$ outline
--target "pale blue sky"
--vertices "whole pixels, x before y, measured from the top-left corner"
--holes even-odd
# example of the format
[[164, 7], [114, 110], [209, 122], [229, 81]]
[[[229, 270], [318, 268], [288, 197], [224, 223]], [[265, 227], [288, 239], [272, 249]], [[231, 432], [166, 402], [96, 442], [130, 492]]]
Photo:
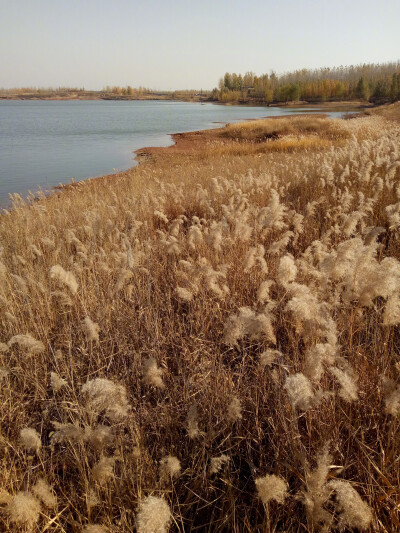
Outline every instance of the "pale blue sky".
[[400, 59], [400, 0], [146, 0], [0, 0], [0, 87], [31, 86], [83, 86], [88, 89], [100, 89], [106, 85], [140, 85], [157, 89], [198, 88], [214, 88], [225, 71], [241, 73], [251, 70], [259, 74], [274, 70], [279, 73], [305, 67], [335, 66], [373, 62], [395, 61]]

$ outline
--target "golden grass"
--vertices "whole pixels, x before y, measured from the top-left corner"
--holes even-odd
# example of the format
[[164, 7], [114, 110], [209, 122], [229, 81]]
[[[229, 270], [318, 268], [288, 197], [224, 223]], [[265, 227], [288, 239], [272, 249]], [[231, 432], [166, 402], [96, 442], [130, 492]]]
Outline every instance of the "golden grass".
[[317, 135], [320, 137], [331, 139], [336, 139], [348, 137], [348, 132], [339, 126], [337, 122], [313, 115], [314, 116], [295, 116], [263, 119], [263, 120], [250, 121], [238, 124], [230, 124], [221, 131], [221, 136], [239, 141], [252, 142], [261, 142], [282, 137], [288, 135], [302, 136], [307, 135]]
[[400, 129], [396, 124], [375, 116], [318, 125], [314, 131], [297, 121], [297, 132], [265, 143], [269, 148], [255, 156], [264, 143], [255, 143], [251, 125], [237, 126], [251, 142], [235, 142], [239, 151], [224, 154], [226, 139], [205, 152], [168, 158], [113, 177], [83, 182], [28, 205], [15, 195], [14, 208], [0, 217], [0, 469], [0, 531], [30, 531], [140, 533], [147, 531], [285, 532], [352, 530], [391, 532], [399, 528], [400, 361], [399, 357], [400, 289], [400, 188]]
[[[196, 154], [197, 159], [207, 159], [217, 156], [237, 156], [258, 155], [272, 153], [292, 153], [325, 149], [333, 145], [331, 140], [315, 136], [297, 137], [288, 135], [282, 138], [273, 139], [263, 142], [256, 142], [250, 141], [225, 143], [211, 142], [200, 154]], [[335, 145], [340, 144], [336, 142]]]

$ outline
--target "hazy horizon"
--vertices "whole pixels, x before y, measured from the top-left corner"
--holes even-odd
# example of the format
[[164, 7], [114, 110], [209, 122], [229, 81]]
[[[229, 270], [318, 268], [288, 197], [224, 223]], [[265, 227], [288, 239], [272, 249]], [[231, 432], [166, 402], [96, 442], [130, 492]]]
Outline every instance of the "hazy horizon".
[[124, 0], [72, 0], [68, 3], [48, 0], [0, 0], [3, 15], [0, 21], [0, 88], [65, 86], [84, 87], [88, 90], [100, 90], [107, 85], [146, 87], [158, 90], [195, 89], [211, 90], [226, 71], [241, 73], [252, 71], [259, 74], [273, 70], [279, 73], [305, 68], [333, 67], [343, 65], [399, 61], [400, 33], [397, 28], [400, 17], [400, 3], [396, 0], [382, 0], [378, 5], [370, 0], [328, 2], [312, 0], [301, 2], [285, 0], [278, 2], [255, 0], [250, 5], [242, 0], [190, 2], [181, 0], [140, 2]]

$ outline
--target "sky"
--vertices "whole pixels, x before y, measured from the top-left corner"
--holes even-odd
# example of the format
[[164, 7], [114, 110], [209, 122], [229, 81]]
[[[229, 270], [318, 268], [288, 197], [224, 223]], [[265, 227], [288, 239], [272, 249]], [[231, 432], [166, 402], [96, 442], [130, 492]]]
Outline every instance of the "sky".
[[189, 89], [213, 89], [226, 71], [240, 73], [252, 71], [259, 75], [273, 70], [279, 74], [298, 69], [393, 61], [400, 60], [400, 0], [128, 0], [0, 0], [0, 87], [84, 87], [90, 90], [99, 90], [108, 85], [143, 87], [162, 90]]

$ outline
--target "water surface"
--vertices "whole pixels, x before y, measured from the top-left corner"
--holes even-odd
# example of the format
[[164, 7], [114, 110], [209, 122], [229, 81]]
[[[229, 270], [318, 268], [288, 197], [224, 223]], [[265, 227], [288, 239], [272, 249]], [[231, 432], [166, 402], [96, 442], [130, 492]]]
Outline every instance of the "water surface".
[[[217, 127], [217, 123], [221, 123], [288, 114], [307, 110], [290, 108], [225, 106], [210, 104], [152, 101], [0, 101], [0, 207], [8, 204], [9, 193], [18, 193], [25, 197], [29, 191], [48, 190], [59, 184], [107, 174], [128, 169], [136, 164], [134, 151], [145, 146], [167, 146], [173, 143], [169, 134]], [[330, 112], [330, 116], [342, 116], [342, 112]]]

